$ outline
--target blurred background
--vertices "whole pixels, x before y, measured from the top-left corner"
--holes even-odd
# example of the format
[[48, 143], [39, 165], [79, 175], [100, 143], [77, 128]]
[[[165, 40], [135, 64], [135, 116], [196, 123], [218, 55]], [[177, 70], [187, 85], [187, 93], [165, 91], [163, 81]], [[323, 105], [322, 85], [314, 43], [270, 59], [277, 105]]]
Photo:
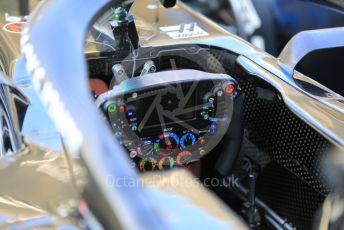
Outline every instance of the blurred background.
[[[219, 24], [227, 30], [236, 34], [260, 48], [266, 51], [274, 56], [278, 56], [281, 51], [288, 41], [297, 33], [304, 30], [309, 30], [344, 26], [344, 16], [343, 11], [335, 10], [313, 2], [298, 0], [199, 0], [182, 0], [187, 4]], [[321, 83], [339, 94], [344, 95], [344, 48], [337, 48], [318, 51], [309, 54], [300, 62], [296, 68], [299, 71]]]

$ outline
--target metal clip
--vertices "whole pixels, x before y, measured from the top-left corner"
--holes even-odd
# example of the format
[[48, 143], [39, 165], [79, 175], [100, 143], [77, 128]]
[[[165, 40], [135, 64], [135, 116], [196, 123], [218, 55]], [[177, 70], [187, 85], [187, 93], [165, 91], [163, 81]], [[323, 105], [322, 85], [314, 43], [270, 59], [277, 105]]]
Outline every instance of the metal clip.
[[149, 73], [155, 73], [156, 71], [156, 67], [153, 61], [147, 61], [144, 65], [142, 70], [140, 76], [142, 76]]
[[112, 68], [112, 70], [114, 77], [111, 83], [110, 84], [111, 86], [115, 85], [113, 81], [115, 81], [116, 84], [120, 84], [123, 81], [128, 79], [128, 77], [122, 65], [120, 64], [115, 64]]

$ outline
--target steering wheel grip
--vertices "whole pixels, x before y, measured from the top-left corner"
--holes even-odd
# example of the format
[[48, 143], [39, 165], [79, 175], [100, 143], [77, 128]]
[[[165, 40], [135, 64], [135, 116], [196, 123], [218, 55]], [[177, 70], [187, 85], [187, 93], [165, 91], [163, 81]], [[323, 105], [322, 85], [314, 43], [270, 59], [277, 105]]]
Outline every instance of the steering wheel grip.
[[216, 163], [216, 170], [223, 176], [229, 176], [232, 171], [235, 162], [240, 152], [244, 132], [243, 117], [243, 110], [244, 94], [240, 94], [234, 102], [232, 121], [231, 122], [227, 132], [224, 137], [223, 149]]

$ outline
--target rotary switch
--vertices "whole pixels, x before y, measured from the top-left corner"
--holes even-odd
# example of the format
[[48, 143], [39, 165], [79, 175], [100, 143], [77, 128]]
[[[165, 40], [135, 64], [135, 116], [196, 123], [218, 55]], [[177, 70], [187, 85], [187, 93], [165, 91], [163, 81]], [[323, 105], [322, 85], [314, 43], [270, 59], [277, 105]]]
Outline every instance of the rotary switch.
[[166, 94], [162, 96], [161, 100], [161, 104], [164, 110], [166, 110], [172, 112], [178, 107], [180, 99], [179, 101], [178, 97], [174, 94], [169, 92], [169, 93]]

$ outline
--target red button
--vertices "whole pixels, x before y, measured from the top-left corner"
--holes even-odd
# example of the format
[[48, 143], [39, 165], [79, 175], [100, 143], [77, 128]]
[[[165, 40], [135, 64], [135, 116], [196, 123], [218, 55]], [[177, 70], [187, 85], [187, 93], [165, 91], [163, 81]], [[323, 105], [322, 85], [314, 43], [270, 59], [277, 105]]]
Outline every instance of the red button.
[[119, 112], [122, 112], [120, 113], [125, 112], [125, 106], [120, 106], [119, 108]]
[[203, 139], [200, 139], [200, 144], [203, 145], [207, 142]]
[[225, 89], [226, 93], [228, 94], [232, 94], [235, 90], [235, 86], [232, 84], [228, 84]]

